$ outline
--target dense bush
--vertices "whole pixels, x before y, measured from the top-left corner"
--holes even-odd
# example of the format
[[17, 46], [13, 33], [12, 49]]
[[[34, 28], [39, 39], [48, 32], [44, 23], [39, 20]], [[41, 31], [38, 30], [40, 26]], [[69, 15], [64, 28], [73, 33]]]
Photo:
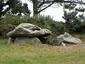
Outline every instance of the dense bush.
[[69, 12], [64, 11], [64, 15], [63, 18], [64, 18], [66, 22], [65, 23], [66, 31], [72, 33], [85, 33], [85, 29], [84, 31], [85, 25], [85, 17], [82, 13], [82, 15], [78, 15], [78, 12], [75, 11]]

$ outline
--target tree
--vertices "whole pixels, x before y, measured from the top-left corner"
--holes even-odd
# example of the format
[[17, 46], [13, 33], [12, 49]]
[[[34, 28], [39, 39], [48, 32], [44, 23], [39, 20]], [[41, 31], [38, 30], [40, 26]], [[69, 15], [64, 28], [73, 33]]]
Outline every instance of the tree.
[[[15, 5], [18, 3], [18, 0], [7, 0], [7, 1], [2, 0], [0, 1], [0, 16], [5, 14], [6, 12], [9, 11], [11, 8], [15, 7]], [[3, 8], [4, 6], [9, 5], [9, 7], [8, 7], [4, 10], [4, 8]], [[4, 11], [3, 10], [4, 10]]]
[[81, 8], [79, 6], [79, 9], [77, 7], [78, 11], [77, 12], [75, 7], [73, 11], [72, 10], [68, 11], [70, 12], [64, 11], [64, 15], [63, 18], [64, 18], [66, 22], [65, 21], [65, 26], [66, 30], [65, 31], [73, 32], [80, 33], [85, 33], [84, 26], [85, 28], [85, 19], [84, 14], [78, 14], [79, 11], [81, 12], [85, 12], [81, 10], [79, 10]]
[[17, 14], [15, 15], [21, 16], [23, 12], [24, 15], [28, 15], [29, 14], [30, 16], [30, 9], [29, 11], [28, 6], [25, 2], [22, 6], [22, 3], [17, 4], [14, 8], [13, 7], [11, 11], [12, 13], [13, 14]]
[[72, 27], [72, 23], [76, 21], [73, 21], [77, 19], [77, 16], [76, 16], [78, 12], [74, 11], [70, 12], [64, 11], [64, 15], [63, 18], [65, 21], [65, 31], [69, 32], [68, 31], [70, 30], [68, 29]]
[[[30, 12], [26, 3], [23, 5], [22, 6], [22, 2], [19, 0], [0, 0], [0, 18], [2, 14], [3, 15], [7, 13], [9, 11], [13, 14], [17, 14], [18, 12], [18, 15], [22, 15], [20, 14], [23, 13], [26, 15], [27, 13], [31, 13]], [[8, 6], [5, 10], [4, 8], [7, 4]]]
[[[79, 4], [85, 4], [85, 3], [82, 2], [82, 0], [28, 0], [28, 1], [31, 1], [33, 3], [33, 13], [34, 13], [34, 15], [36, 15], [39, 14], [42, 11], [54, 4], [54, 3], [76, 3], [76, 4], [79, 3]], [[10, 9], [15, 8], [17, 4], [21, 3], [21, 0], [0, 0], [0, 16], [5, 14], [6, 12], [8, 12]], [[6, 8], [5, 10], [2, 8], [7, 5], [10, 7]], [[4, 2], [5, 1], [5, 2]], [[4, 11], [3, 10], [4, 10]], [[21, 13], [21, 12], [20, 13]]]
[[[79, 4], [80, 6], [76, 8], [77, 4], [78, 3], [66, 3], [63, 5], [64, 9], [64, 14], [63, 18], [65, 21], [65, 31], [76, 32], [81, 32], [85, 31], [81, 28], [85, 27], [84, 24], [85, 26], [84, 22], [85, 24], [85, 20], [84, 15], [79, 14], [78, 16], [78, 12], [85, 12], [85, 7], [84, 9], [85, 3], [81, 2], [79, 2]], [[65, 10], [68, 9], [68, 11]], [[81, 29], [81, 30], [80, 31], [80, 29]]]
[[73, 3], [77, 4], [77, 3], [81, 4], [85, 4], [84, 2], [81, 1], [83, 0], [30, 0], [33, 4], [33, 11], [34, 15], [36, 15], [40, 13], [42, 11], [49, 7], [55, 3], [72, 3], [73, 5]]

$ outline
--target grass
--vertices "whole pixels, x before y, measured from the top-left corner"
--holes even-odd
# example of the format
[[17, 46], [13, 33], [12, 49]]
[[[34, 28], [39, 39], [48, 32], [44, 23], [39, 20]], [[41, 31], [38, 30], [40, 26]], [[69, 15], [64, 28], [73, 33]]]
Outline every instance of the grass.
[[75, 45], [65, 47], [59, 46], [53, 46], [42, 44], [37, 44], [27, 45], [29, 44], [25, 45], [8, 45], [6, 44], [7, 40], [8, 39], [0, 39], [0, 64], [85, 64], [85, 44]]

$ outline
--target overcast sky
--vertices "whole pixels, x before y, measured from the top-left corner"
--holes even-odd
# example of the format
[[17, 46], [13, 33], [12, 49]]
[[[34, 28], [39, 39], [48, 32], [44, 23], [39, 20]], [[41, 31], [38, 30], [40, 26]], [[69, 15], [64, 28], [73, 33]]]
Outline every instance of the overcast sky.
[[64, 21], [63, 17], [62, 19], [63, 13], [63, 7], [59, 7], [55, 8], [50, 7], [48, 8], [42, 12], [40, 13], [43, 15], [50, 15], [54, 20], [59, 21]]

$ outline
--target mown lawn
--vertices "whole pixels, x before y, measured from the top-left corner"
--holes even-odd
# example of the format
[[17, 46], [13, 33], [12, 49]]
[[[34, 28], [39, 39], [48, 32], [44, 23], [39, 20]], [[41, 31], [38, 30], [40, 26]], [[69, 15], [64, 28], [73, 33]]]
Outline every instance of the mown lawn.
[[53, 46], [42, 44], [26, 45], [28, 44], [24, 45], [8, 45], [6, 44], [7, 40], [8, 39], [0, 39], [0, 64], [85, 64], [85, 44], [78, 45], [74, 45], [65, 47], [59, 46]]

